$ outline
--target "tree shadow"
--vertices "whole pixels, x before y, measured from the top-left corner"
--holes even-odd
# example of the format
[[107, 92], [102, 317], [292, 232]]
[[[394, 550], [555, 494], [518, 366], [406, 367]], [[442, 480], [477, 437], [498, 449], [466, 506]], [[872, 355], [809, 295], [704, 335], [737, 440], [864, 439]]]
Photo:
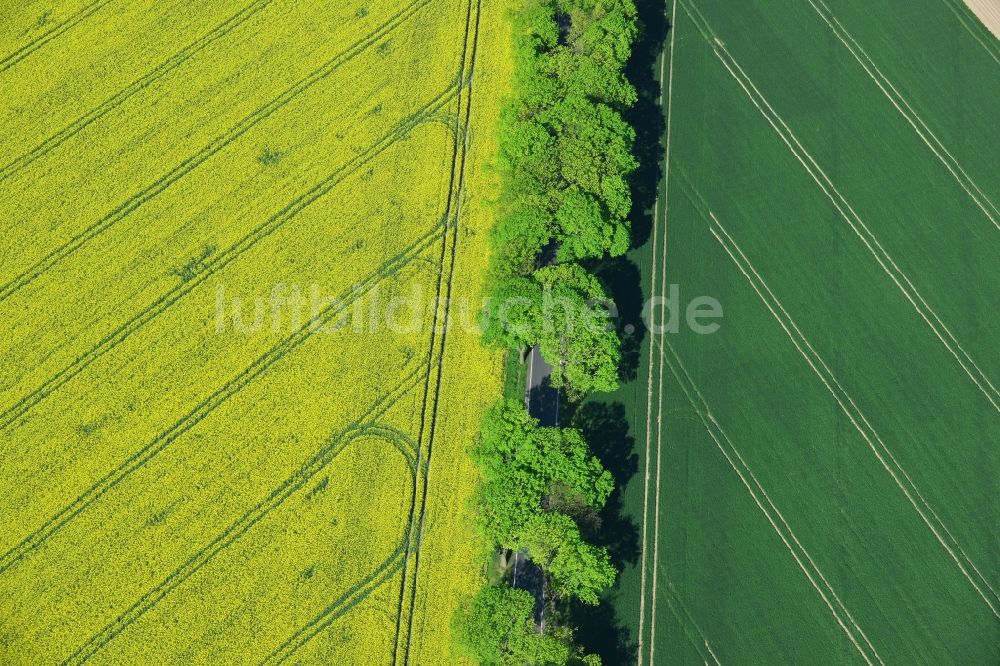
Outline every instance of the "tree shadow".
[[[638, 101], [624, 116], [636, 131], [635, 155], [640, 165], [630, 180], [633, 202], [630, 218], [632, 229], [631, 248], [640, 248], [650, 240], [653, 223], [653, 212], [662, 178], [666, 136], [666, 123], [660, 101], [661, 91], [658, 64], [670, 27], [667, 15], [667, 4], [661, 0], [635, 0], [642, 31], [625, 72], [637, 91]], [[561, 421], [582, 431], [592, 451], [615, 478], [616, 486], [595, 525], [581, 527], [588, 542], [607, 548], [617, 569], [637, 565], [640, 556], [639, 529], [625, 510], [621, 491], [638, 472], [638, 457], [623, 403], [586, 400], [580, 403], [562, 405]], [[641, 319], [644, 296], [639, 268], [626, 257], [587, 266], [598, 275], [618, 308], [618, 331], [622, 338], [622, 379], [626, 382], [636, 379], [643, 339], [648, 334]], [[617, 614], [617, 586], [595, 608], [574, 601], [568, 605], [569, 622], [577, 628], [576, 640], [588, 651], [600, 655], [604, 664], [634, 664], [637, 645], [628, 627]]]
[[534, 599], [532, 616], [536, 626], [540, 626], [545, 612], [545, 575], [541, 568], [523, 554], [515, 554], [516, 568], [511, 571], [509, 580], [512, 588], [528, 591]]
[[637, 643], [631, 639], [629, 632], [618, 617], [612, 604], [605, 600], [598, 606], [588, 606], [577, 601], [571, 603], [567, 612], [576, 631], [576, 642], [584, 648], [585, 652], [599, 655], [604, 665], [620, 665], [634, 663], [638, 647]]
[[616, 487], [600, 514], [600, 523], [594, 533], [584, 535], [590, 543], [607, 547], [617, 568], [637, 563], [639, 554], [639, 535], [637, 525], [625, 514], [621, 496], [621, 491], [638, 471], [638, 454], [634, 451], [635, 441], [630, 433], [624, 405], [618, 402], [611, 403], [588, 401], [577, 406], [568, 425], [580, 430], [594, 455], [598, 458], [615, 479]]
[[[640, 553], [639, 528], [626, 513], [621, 494], [622, 490], [637, 472], [639, 467], [634, 438], [629, 432], [629, 426], [623, 403], [588, 401], [576, 406], [568, 423], [581, 430], [592, 451], [616, 480], [616, 487], [599, 515], [600, 521], [593, 527], [581, 527], [588, 542], [607, 548], [614, 564], [619, 570], [637, 564]], [[597, 607], [575, 603], [570, 605], [569, 613], [574, 626], [578, 627], [578, 641], [589, 651], [599, 654], [605, 664], [627, 664], [636, 651], [628, 631], [616, 614], [616, 605], [606, 599]]]
[[633, 49], [633, 53], [626, 70], [626, 75], [636, 88], [638, 96], [637, 104], [624, 115], [636, 131], [635, 155], [640, 165], [631, 178], [633, 205], [630, 218], [632, 225], [632, 248], [639, 248], [648, 241], [651, 233], [653, 210], [662, 176], [665, 147], [665, 119], [660, 103], [661, 84], [657, 80], [657, 60], [664, 47], [669, 28], [665, 1], [635, 0], [642, 32]]
[[551, 377], [545, 377], [541, 382], [529, 389], [528, 394], [529, 414], [538, 420], [540, 426], [547, 427], [559, 426], [560, 417], [560, 390], [552, 386]]
[[618, 257], [599, 262], [590, 267], [607, 291], [610, 298], [617, 309], [616, 331], [621, 341], [621, 361], [619, 365], [619, 378], [622, 383], [628, 383], [636, 378], [639, 366], [642, 343], [646, 334], [643, 318], [644, 295], [641, 274], [637, 265], [626, 257]]

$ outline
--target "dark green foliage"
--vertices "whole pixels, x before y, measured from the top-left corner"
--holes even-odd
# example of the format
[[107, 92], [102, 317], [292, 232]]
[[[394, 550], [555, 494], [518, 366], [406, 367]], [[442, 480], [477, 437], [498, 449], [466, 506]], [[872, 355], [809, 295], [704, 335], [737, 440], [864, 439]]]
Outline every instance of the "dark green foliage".
[[553, 368], [551, 377], [554, 386], [566, 389], [572, 398], [579, 397], [591, 391], [614, 391], [618, 385], [618, 367], [621, 355], [620, 340], [611, 325], [607, 294], [597, 279], [578, 264], [566, 263], [540, 268], [528, 277], [511, 277], [497, 284], [481, 316], [484, 343], [491, 346], [519, 349], [538, 343], [542, 356]]
[[[524, 551], [542, 570], [555, 599], [574, 597], [587, 604], [597, 604], [601, 593], [613, 583], [616, 573], [606, 549], [586, 544], [573, 517], [556, 509], [567, 507], [596, 513], [603, 507], [613, 489], [612, 477], [592, 454], [578, 429], [541, 427], [518, 400], [504, 400], [491, 407], [484, 417], [481, 440], [472, 453], [485, 478], [478, 495], [484, 531], [492, 544], [507, 550]], [[574, 642], [574, 631], [558, 621], [546, 623], [545, 633], [537, 632], [533, 615], [535, 599], [530, 592], [512, 589], [503, 581], [484, 587], [456, 617], [456, 634], [462, 647], [483, 664], [576, 664], [599, 666], [599, 657], [585, 654]]]
[[541, 327], [542, 307], [542, 291], [540, 285], [530, 278], [512, 277], [496, 286], [491, 297], [481, 315], [481, 325], [484, 344], [496, 347], [516, 349], [524, 348], [533, 344]]
[[[628, 178], [637, 165], [633, 156], [634, 130], [626, 123], [618, 112], [603, 104], [595, 104], [581, 97], [576, 96], [567, 98], [551, 108], [542, 116], [546, 125], [552, 128], [556, 138], [556, 150], [561, 188], [575, 186], [601, 199], [605, 206], [609, 223], [627, 224], [625, 218], [631, 207]], [[626, 248], [621, 248], [618, 254], [623, 253]]]
[[610, 324], [609, 313], [605, 306], [608, 302], [607, 294], [596, 278], [576, 264], [559, 264], [539, 269], [533, 276], [543, 287], [543, 326], [536, 339], [544, 359], [553, 366], [552, 381], [554, 386], [565, 388], [571, 397], [579, 397], [591, 391], [610, 392], [618, 388], [618, 367], [621, 355], [620, 340]]
[[574, 257], [589, 256], [606, 248], [610, 248], [610, 252], [616, 255], [623, 254], [629, 247], [629, 234], [624, 225], [616, 224], [607, 219], [607, 215], [603, 206], [595, 197], [573, 187], [567, 190], [557, 211], [555, 219], [560, 231], [561, 243], [557, 253], [557, 258], [569, 260]]
[[637, 11], [632, 0], [570, 0], [561, 4], [570, 16], [570, 29], [566, 40], [574, 49], [586, 54], [608, 69], [623, 70], [632, 52], [632, 47], [639, 35]]
[[[620, 112], [635, 103], [638, 95], [623, 73], [639, 31], [633, 0], [530, 0], [514, 18], [515, 95], [501, 112], [498, 164], [502, 185], [497, 222], [490, 235], [489, 301], [480, 318], [485, 344], [519, 350], [537, 344], [543, 357], [553, 366], [552, 382], [573, 397], [617, 388], [621, 343], [610, 324], [606, 292], [598, 280], [575, 261], [623, 255], [631, 244], [628, 216], [632, 203], [629, 181], [638, 164], [633, 155], [636, 134]], [[492, 407], [484, 417], [481, 439], [472, 453], [485, 479], [478, 493], [483, 531], [495, 547], [525, 552], [541, 569], [555, 600], [573, 598], [595, 605], [617, 577], [607, 550], [585, 542], [579, 525], [593, 526], [614, 487], [611, 475], [592, 454], [578, 429], [540, 427], [518, 400], [507, 399]], [[533, 594], [496, 582], [483, 588], [456, 617], [455, 633], [466, 652], [486, 666], [561, 665], [600, 666], [601, 660], [574, 644], [574, 631], [557, 618], [542, 633], [535, 629]]]
[[511, 276], [521, 276], [529, 274], [535, 267], [540, 253], [549, 243], [552, 237], [552, 231], [548, 214], [544, 209], [526, 203], [507, 210], [498, 220], [492, 231], [491, 239], [493, 250], [491, 265], [495, 284], [500, 284]]
[[520, 349], [537, 344], [543, 357], [552, 367], [552, 384], [567, 391], [574, 399], [592, 391], [614, 391], [618, 386], [618, 364], [621, 359], [621, 342], [611, 325], [608, 296], [598, 280], [578, 264], [557, 264], [538, 269], [528, 277], [511, 277], [496, 285], [490, 299], [480, 317], [484, 343], [493, 347]]
[[560, 46], [550, 52], [545, 60], [540, 60], [539, 64], [545, 68], [545, 79], [552, 82], [552, 89], [564, 97], [578, 96], [618, 107], [629, 107], [637, 101], [636, 89], [630, 84], [621, 70], [605, 67], [592, 57], [573, 48]]
[[257, 157], [257, 161], [264, 166], [272, 166], [280, 162], [283, 155], [281, 152], [266, 146]]
[[[619, 112], [636, 101], [636, 91], [622, 73], [638, 31], [634, 7], [629, 0], [610, 2], [571, 2], [558, 4], [545, 0], [532, 3], [517, 21], [515, 98], [508, 104], [502, 117], [500, 163], [505, 175], [504, 205], [517, 205], [527, 200], [547, 212], [553, 236], [561, 243], [582, 233], [591, 240], [587, 243], [567, 243], [559, 259], [599, 258], [608, 253], [615, 257], [627, 250], [628, 225], [626, 217], [632, 204], [627, 181], [637, 166], [631, 151], [636, 136]], [[595, 213], [575, 220], [563, 209], [566, 190], [575, 187], [600, 199], [601, 207], [587, 211]]]

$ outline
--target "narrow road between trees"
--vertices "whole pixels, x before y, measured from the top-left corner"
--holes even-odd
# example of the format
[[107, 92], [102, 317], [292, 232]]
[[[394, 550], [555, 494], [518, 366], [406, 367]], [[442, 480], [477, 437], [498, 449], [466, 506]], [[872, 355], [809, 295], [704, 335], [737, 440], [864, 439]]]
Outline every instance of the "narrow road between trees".
[[525, 405], [530, 415], [539, 420], [541, 426], [559, 426], [559, 391], [551, 386], [551, 379], [552, 367], [543, 359], [537, 346], [531, 349], [528, 360], [528, 367], [525, 398]]
[[[538, 420], [541, 426], [550, 427], [559, 425], [559, 391], [551, 385], [552, 367], [541, 356], [539, 349], [536, 345], [530, 350], [525, 391], [525, 405], [529, 414]], [[535, 597], [534, 616], [539, 633], [544, 629], [544, 612], [545, 597], [544, 574], [536, 565], [529, 561], [522, 550], [514, 554], [511, 583], [513, 588], [529, 591]]]

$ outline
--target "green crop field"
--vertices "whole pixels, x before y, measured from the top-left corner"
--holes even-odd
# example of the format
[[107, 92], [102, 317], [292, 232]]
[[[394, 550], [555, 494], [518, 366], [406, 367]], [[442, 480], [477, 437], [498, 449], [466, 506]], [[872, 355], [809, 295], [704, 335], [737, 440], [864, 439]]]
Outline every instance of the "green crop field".
[[478, 477], [467, 453], [486, 405], [501, 394], [500, 359], [481, 347], [469, 313], [450, 306], [481, 303], [498, 121], [512, 66], [505, 3], [458, 0], [308, 2], [300, 0], [33, 0], [0, 3], [0, 615], [0, 664], [456, 663], [448, 618], [479, 583], [481, 564], [470, 501]]
[[[631, 423], [634, 472], [622, 495], [623, 510], [636, 527], [634, 551], [613, 597], [622, 651], [643, 664], [723, 663], [996, 663], [1000, 658], [1000, 358], [995, 332], [1000, 295], [1000, 122], [1000, 45], [957, 0], [743, 0], [681, 0], [666, 7], [673, 20], [663, 68], [664, 107], [669, 117], [666, 200], [649, 244], [634, 254], [647, 292], [680, 285], [680, 331], [643, 339], [643, 359], [635, 379], [610, 400]], [[689, 299], [704, 295], [718, 299], [725, 311], [718, 333], [698, 335], [682, 321]]]

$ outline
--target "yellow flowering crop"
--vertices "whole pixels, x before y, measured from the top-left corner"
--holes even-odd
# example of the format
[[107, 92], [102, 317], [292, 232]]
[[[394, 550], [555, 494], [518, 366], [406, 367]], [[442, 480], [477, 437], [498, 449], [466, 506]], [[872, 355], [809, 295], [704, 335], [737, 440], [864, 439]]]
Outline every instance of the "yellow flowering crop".
[[279, 0], [161, 3], [144, 0], [31, 1], [0, 18], [0, 225], [0, 615], [0, 663], [461, 663], [448, 633], [451, 614], [482, 576], [470, 504], [476, 473], [467, 455], [484, 407], [499, 393], [499, 361], [480, 347], [474, 325], [486, 261], [497, 115], [509, 83], [508, 30], [504, 3], [428, 0], [321, 2]]

